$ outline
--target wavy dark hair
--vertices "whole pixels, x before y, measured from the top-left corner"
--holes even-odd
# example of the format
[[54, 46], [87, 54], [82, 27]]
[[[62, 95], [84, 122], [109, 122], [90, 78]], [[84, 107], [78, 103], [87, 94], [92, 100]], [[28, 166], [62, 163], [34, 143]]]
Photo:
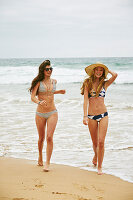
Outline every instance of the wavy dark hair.
[[[46, 66], [49, 66], [51, 64], [49, 60], [45, 60], [44, 62], [40, 64], [38, 74], [33, 80], [31, 84], [31, 87], [29, 88], [30, 94], [38, 82], [42, 81], [45, 77], [44, 74], [44, 68], [45, 70]], [[38, 95], [38, 91], [37, 89], [36, 95]]]

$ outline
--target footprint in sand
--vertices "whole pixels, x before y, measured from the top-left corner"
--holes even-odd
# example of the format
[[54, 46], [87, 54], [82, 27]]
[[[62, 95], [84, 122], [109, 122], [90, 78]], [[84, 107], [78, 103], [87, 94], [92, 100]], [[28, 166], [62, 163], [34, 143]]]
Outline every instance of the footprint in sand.
[[93, 199], [89, 199], [83, 198], [82, 197], [77, 200], [91, 200]]
[[39, 184], [41, 185], [36, 185], [34, 186], [40, 188], [44, 186], [45, 185]]
[[27, 200], [29, 199], [21, 198], [14, 198], [11, 200]]
[[84, 190], [85, 191], [89, 191], [89, 188], [85, 187], [87, 186], [77, 184], [73, 184], [75, 187], [83, 191]]
[[93, 185], [91, 185], [92, 188], [97, 191], [96, 187]]
[[103, 200], [103, 197], [98, 197], [98, 200]]

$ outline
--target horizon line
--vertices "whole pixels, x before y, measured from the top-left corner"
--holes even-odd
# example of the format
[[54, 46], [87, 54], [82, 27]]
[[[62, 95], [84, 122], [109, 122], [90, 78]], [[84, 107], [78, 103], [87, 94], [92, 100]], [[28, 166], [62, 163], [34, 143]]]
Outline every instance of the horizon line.
[[133, 56], [87, 56], [89, 57], [86, 56], [84, 57], [5, 57], [1, 58], [0, 56], [0, 59], [48, 59], [46, 58], [55, 59], [60, 59], [75, 58], [133, 58]]

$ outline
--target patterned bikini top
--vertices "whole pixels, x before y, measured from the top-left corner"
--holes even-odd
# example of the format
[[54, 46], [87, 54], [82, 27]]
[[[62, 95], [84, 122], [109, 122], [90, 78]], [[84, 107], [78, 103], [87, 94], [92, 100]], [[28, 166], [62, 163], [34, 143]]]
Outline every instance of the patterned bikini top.
[[[96, 97], [96, 92], [92, 89], [88, 95], [88, 98]], [[106, 94], [105, 88], [103, 87], [98, 96], [99, 97], [103, 97], [104, 99], [105, 95], [105, 92]]]
[[[39, 92], [48, 92], [42, 81], [40, 81]], [[50, 92], [54, 93], [56, 90], [56, 85], [55, 81], [52, 80], [53, 88]]]

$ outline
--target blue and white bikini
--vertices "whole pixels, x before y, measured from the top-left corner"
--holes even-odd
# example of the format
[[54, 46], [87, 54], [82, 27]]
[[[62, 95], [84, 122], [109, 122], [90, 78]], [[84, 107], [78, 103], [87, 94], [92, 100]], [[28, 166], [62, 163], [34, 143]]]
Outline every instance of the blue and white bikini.
[[[96, 92], [92, 89], [88, 95], [88, 98], [91, 98], [96, 97]], [[104, 87], [103, 87], [98, 96], [99, 97], [105, 97], [105, 92], [106, 94], [105, 89]]]
[[[44, 113], [36, 112], [37, 115], [46, 119], [46, 120], [53, 114], [57, 112], [57, 110], [53, 110], [53, 111], [46, 113]], [[46, 87], [45, 89], [44, 85], [42, 81], [40, 81], [39, 92], [42, 93], [40, 92], [44, 93], [47, 92]], [[52, 81], [53, 87], [53, 88], [50, 92], [54, 93], [56, 90], [56, 85], [55, 81]]]
[[[104, 112], [104, 113], [97, 115], [88, 115], [88, 118], [91, 119], [98, 121], [96, 122], [100, 122], [100, 121], [103, 117], [108, 116], [108, 112]], [[96, 92], [92, 89], [88, 95], [88, 98], [91, 98], [96, 97]], [[98, 96], [99, 97], [103, 97], [104, 99], [105, 95], [105, 92], [106, 94], [105, 88], [103, 87]]]

